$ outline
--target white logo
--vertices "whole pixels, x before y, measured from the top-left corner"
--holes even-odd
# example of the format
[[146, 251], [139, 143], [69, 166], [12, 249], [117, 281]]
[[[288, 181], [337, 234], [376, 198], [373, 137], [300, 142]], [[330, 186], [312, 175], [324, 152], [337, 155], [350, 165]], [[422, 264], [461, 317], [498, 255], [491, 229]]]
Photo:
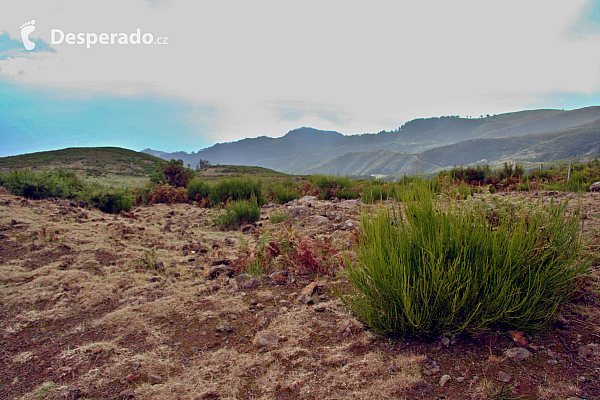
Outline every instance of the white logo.
[[24, 46], [26, 50], [33, 50], [35, 47], [35, 43], [30, 40], [29, 38], [29, 34], [33, 32], [35, 29], [35, 20], [31, 20], [31, 21], [24, 24], [20, 27], [21, 31], [21, 35]]

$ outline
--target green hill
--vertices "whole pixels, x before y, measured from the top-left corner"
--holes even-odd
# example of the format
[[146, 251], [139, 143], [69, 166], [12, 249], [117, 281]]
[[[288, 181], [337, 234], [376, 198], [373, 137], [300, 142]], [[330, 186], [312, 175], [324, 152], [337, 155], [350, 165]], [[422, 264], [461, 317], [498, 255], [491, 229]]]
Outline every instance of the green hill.
[[115, 147], [85, 148], [70, 148], [52, 151], [39, 152], [0, 158], [0, 172], [7, 172], [15, 169], [50, 170], [61, 167], [74, 170], [79, 173], [82, 177], [114, 185], [136, 185], [147, 181], [148, 177], [162, 159], [141, 152]]

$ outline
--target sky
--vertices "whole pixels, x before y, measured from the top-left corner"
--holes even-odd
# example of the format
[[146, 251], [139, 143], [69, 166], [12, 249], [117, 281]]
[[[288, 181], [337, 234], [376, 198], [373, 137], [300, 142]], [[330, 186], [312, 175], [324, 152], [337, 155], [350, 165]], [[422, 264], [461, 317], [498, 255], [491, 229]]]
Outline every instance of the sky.
[[[394, 130], [410, 119], [449, 115], [474, 116], [540, 108], [573, 109], [600, 104], [600, 0], [527, 0], [495, 2], [472, 0], [414, 2], [401, 0], [360, 2], [313, 0], [298, 2], [274, 1], [124, 0], [5, 0], [0, 13], [0, 157], [68, 147], [117, 146], [135, 150], [196, 151], [216, 143], [266, 135], [277, 138], [292, 129], [307, 126], [349, 134]], [[32, 50], [25, 49], [26, 41], [36, 45]]]

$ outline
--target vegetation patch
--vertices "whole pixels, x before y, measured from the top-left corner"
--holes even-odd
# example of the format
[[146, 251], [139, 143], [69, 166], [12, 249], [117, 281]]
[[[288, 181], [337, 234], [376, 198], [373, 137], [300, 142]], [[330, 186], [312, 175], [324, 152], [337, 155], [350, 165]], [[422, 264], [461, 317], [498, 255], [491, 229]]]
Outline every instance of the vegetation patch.
[[430, 336], [448, 332], [481, 331], [497, 325], [535, 332], [549, 326], [559, 306], [573, 295], [588, 267], [587, 261], [578, 258], [581, 247], [579, 214], [566, 214], [566, 204], [551, 204], [515, 202], [492, 202], [472, 198], [463, 204], [443, 196], [435, 196], [430, 184], [421, 180], [396, 196], [403, 202], [403, 209], [379, 208], [376, 213], [363, 215], [361, 236], [357, 250], [357, 262], [348, 268], [348, 277], [355, 291], [344, 299], [356, 313], [376, 331], [384, 333], [410, 333], [421, 336]]

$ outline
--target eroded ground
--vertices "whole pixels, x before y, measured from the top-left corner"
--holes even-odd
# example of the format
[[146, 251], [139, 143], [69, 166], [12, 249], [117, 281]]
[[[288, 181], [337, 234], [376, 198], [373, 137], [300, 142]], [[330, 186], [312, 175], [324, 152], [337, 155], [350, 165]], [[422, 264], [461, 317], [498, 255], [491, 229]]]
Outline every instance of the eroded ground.
[[[330, 238], [331, 245], [340, 255], [352, 247], [362, 206], [354, 202], [313, 201], [289, 210], [295, 217], [275, 227], [269, 220], [269, 214], [285, 212], [285, 206], [264, 207], [260, 223], [237, 231], [222, 231], [212, 225], [214, 211], [187, 205], [156, 205], [133, 210], [134, 217], [108, 215], [65, 200], [30, 201], [0, 191], [0, 399], [112, 399], [116, 398], [159, 399], [496, 399], [522, 398], [531, 399], [600, 399], [600, 309], [598, 257], [586, 288], [563, 311], [562, 323], [544, 335], [524, 338], [504, 332], [478, 336], [441, 337], [432, 342], [375, 336], [350, 314], [334, 293], [347, 285], [343, 272], [334, 277], [315, 277], [273, 271], [257, 280], [239, 274], [240, 261], [258, 245], [262, 234], [280, 229], [297, 232], [303, 237]], [[586, 194], [582, 201], [585, 215], [585, 234], [591, 254], [599, 254], [600, 194]], [[309, 305], [301, 294], [312, 282], [317, 284]], [[571, 196], [575, 204], [578, 196], [554, 193], [556, 198]]]

